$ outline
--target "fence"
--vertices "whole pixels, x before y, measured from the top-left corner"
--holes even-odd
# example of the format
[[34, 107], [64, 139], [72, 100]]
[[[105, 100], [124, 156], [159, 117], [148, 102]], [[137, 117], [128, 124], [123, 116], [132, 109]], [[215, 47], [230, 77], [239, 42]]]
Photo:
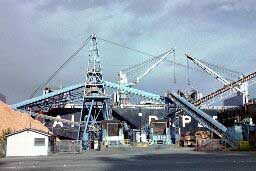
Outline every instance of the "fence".
[[0, 141], [0, 158], [5, 156], [6, 154], [6, 142], [4, 141]]
[[80, 140], [63, 140], [55, 142], [54, 149], [54, 153], [82, 153], [82, 141]]
[[226, 141], [219, 139], [196, 139], [196, 151], [221, 151], [226, 150], [227, 145]]

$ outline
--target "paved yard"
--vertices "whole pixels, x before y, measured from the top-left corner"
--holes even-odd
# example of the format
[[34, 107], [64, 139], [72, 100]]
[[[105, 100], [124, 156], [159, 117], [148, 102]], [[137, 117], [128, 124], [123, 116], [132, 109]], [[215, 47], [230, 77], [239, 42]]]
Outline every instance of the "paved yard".
[[82, 154], [62, 154], [43, 157], [12, 157], [0, 159], [0, 170], [17, 170], [22, 171], [39, 170], [43, 171], [52, 170], [78, 170], [76, 171], [95, 170], [145, 170], [149, 171], [154, 170], [208, 170], [206, 171], [213, 170], [256, 170], [256, 153], [242, 152], [201, 153], [192, 151], [187, 149], [171, 148], [150, 149], [136, 148], [120, 148], [118, 149], [109, 149], [102, 152], [92, 151]]

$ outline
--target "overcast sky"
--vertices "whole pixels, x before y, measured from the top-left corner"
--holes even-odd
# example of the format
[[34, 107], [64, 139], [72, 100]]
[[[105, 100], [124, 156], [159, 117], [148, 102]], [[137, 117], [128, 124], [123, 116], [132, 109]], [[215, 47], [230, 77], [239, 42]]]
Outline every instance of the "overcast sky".
[[[212, 63], [225, 66], [231, 69], [246, 73], [255, 70], [256, 52], [255, 44], [256, 40], [256, 0], [250, 0], [128, 0], [96, 0], [0, 0], [0, 92], [6, 95], [9, 103], [14, 103], [29, 97], [33, 91], [44, 81], [72, 54], [91, 33], [96, 33], [97, 36], [155, 55], [175, 46], [177, 61], [186, 64], [184, 53], [190, 53], [194, 56]], [[187, 86], [187, 69], [177, 66], [177, 83], [173, 84], [173, 66], [165, 61], [160, 66], [141, 82], [137, 88], [161, 94], [167, 90], [175, 91], [180, 88], [197, 88], [204, 93], [217, 89], [222, 85], [204, 73], [191, 71], [191, 86]], [[125, 67], [120, 65], [130, 65], [138, 63], [150, 57], [119, 48], [98, 40], [99, 48], [104, 68], [104, 76], [106, 80], [116, 82], [117, 72]], [[89, 45], [51, 82], [50, 86], [55, 87], [66, 86], [83, 81], [86, 70]]]

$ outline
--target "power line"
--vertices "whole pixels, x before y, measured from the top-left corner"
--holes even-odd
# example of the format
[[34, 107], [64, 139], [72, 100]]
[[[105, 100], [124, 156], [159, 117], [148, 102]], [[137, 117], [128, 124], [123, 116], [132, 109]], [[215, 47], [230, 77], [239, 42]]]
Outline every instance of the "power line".
[[[153, 57], [158, 57], [155, 55], [153, 55], [143, 51], [128, 47], [129, 46], [122, 45], [122, 44], [110, 41], [103, 38], [97, 37], [98, 39], [111, 44], [124, 48], [125, 48], [129, 50], [134, 51], [141, 54]], [[168, 60], [168, 59], [166, 60], [173, 64], [187, 68], [187, 66], [183, 64], [179, 63], [175, 62], [177, 61]], [[190, 67], [190, 69], [201, 72], [204, 72], [200, 70], [195, 68]], [[132, 66], [131, 64], [130, 66]]]
[[[168, 59], [166, 60], [172, 64], [174, 64], [182, 67], [187, 68], [187, 65], [181, 63], [175, 62], [171, 60]], [[205, 72], [201, 70], [196, 68], [190, 67], [188, 68], [191, 70], [197, 71], [203, 73]]]
[[131, 50], [136, 52], [139, 53], [143, 54], [148, 56], [155, 57], [155, 55], [150, 54], [136, 49], [128, 47], [119, 43], [114, 42], [98, 37], [97, 36], [98, 39], [109, 43], [117, 46]]
[[33, 98], [37, 92], [47, 85], [64, 67], [67, 64], [83, 49], [86, 45], [88, 41], [91, 37], [90, 35], [83, 43], [82, 41], [82, 45], [67, 59], [53, 74], [43, 83], [32, 93], [30, 98]]
[[189, 86], [190, 84], [190, 73], [189, 70], [190, 72], [189, 60], [187, 57], [187, 82]]
[[173, 79], [174, 83], [176, 83], [176, 59], [175, 50], [173, 53], [174, 60], [173, 58], [174, 62], [173, 60], [174, 67], [173, 65], [173, 77], [174, 81]]

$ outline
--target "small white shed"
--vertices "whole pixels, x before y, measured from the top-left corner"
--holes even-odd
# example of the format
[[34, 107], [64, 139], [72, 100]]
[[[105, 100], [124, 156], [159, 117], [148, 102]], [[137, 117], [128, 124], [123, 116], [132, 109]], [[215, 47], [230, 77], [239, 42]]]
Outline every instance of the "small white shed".
[[45, 132], [40, 131], [40, 130], [33, 129], [27, 128], [29, 129], [24, 129], [17, 132], [12, 133], [8, 135], [7, 134], [7, 139], [6, 156], [35, 156], [46, 155], [48, 154], [48, 150], [49, 134]]

